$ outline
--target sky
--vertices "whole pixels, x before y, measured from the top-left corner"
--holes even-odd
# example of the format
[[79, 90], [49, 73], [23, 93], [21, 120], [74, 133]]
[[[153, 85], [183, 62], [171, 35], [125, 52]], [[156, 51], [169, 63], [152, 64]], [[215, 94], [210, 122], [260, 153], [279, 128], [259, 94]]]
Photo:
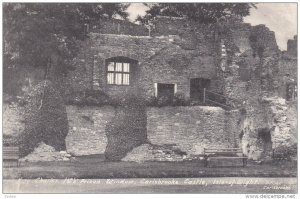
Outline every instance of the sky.
[[[286, 50], [287, 46], [287, 40], [293, 38], [297, 33], [297, 3], [257, 3], [257, 9], [252, 8], [250, 11], [250, 15], [244, 18], [244, 21], [253, 25], [264, 24], [271, 30], [275, 32], [276, 40], [278, 45], [281, 50]], [[143, 16], [148, 8], [141, 3], [132, 3], [128, 9], [129, 15], [129, 20], [134, 21], [138, 14]]]

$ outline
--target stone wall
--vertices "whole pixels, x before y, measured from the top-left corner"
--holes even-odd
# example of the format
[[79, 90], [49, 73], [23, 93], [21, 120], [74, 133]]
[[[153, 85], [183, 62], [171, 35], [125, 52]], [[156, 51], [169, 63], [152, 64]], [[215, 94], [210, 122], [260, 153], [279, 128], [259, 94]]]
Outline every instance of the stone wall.
[[229, 137], [229, 140], [233, 147], [234, 146], [236, 148], [242, 148], [242, 137], [241, 128], [240, 128], [243, 116], [243, 114], [241, 110], [235, 109], [236, 110], [232, 110], [226, 111], [225, 116], [226, 118], [225, 127], [224, 131], [231, 135], [233, 135], [233, 137]]
[[288, 40], [287, 45], [287, 51], [282, 52], [281, 59], [280, 57], [279, 64], [279, 70], [277, 75], [278, 87], [279, 95], [283, 98], [287, 99], [287, 85], [290, 84], [296, 84], [298, 79], [297, 74], [297, 70], [298, 66], [297, 61], [297, 35], [296, 37], [295, 35], [293, 40]]
[[297, 55], [297, 35], [295, 35], [293, 39], [288, 40], [287, 45], [287, 53], [291, 55], [296, 57]]
[[226, 25], [229, 25], [231, 30], [235, 30], [233, 31], [232, 32], [232, 36], [234, 43], [239, 49], [240, 53], [243, 53], [250, 49], [251, 49], [249, 38], [251, 33], [251, 25], [246, 23], [233, 23], [229, 24]]
[[[218, 107], [193, 106], [189, 107], [168, 107], [156, 108], [152, 107], [147, 108], [147, 138], [150, 143], [158, 146], [163, 145], [176, 145], [178, 149], [190, 155], [201, 154], [204, 147], [233, 147], [239, 144], [238, 136], [236, 128], [237, 123], [236, 118], [237, 113], [233, 112], [230, 113]], [[110, 106], [98, 107], [89, 107], [67, 106], [69, 125], [69, 133], [66, 139], [67, 152], [75, 156], [95, 154], [103, 154], [107, 145], [107, 138], [105, 131], [107, 124], [112, 120], [116, 113], [116, 109]]]
[[3, 112], [2, 117], [3, 115], [3, 134], [6, 135], [11, 135], [15, 136], [18, 135], [23, 132], [24, 128], [25, 128], [24, 119], [24, 108], [21, 107], [16, 104], [11, 104], [3, 103]]
[[233, 141], [236, 137], [232, 131], [226, 131], [226, 124], [227, 120], [225, 110], [221, 108], [217, 107], [194, 106], [190, 107], [174, 107], [152, 108], [147, 108], [147, 135], [150, 143], [156, 145], [164, 145], [173, 144], [178, 146], [180, 150], [189, 154], [202, 154], [205, 147], [234, 147]]
[[105, 130], [107, 123], [111, 121], [115, 114], [115, 108], [111, 107], [112, 106], [96, 107], [86, 106], [82, 107], [74, 106], [67, 106], [67, 110], [69, 125], [69, 132], [66, 139], [67, 152], [73, 155], [78, 156], [82, 155], [99, 154], [103, 154], [106, 148], [107, 142], [107, 138], [105, 134]]
[[[185, 94], [186, 98], [189, 98], [190, 82], [190, 78], [206, 78], [211, 79], [211, 86], [215, 91], [219, 87], [216, 75], [215, 66], [215, 55], [214, 51], [215, 45], [213, 37], [212, 28], [206, 25], [202, 25], [196, 29], [190, 22], [186, 27], [182, 26], [175, 35], [171, 34], [161, 34], [161, 30], [157, 35], [151, 37], [147, 36], [134, 36], [129, 34], [104, 34], [95, 30], [89, 34], [87, 40], [81, 43], [81, 51], [78, 56], [74, 61], [75, 70], [69, 74], [67, 84], [70, 92], [83, 91], [89, 89], [99, 89], [112, 96], [118, 97], [130, 93], [139, 94], [143, 96], [153, 96], [155, 90], [154, 83], [165, 83], [177, 85], [177, 91]], [[131, 81], [129, 86], [108, 85], [106, 81], [106, 69], [105, 62], [107, 59], [120, 56], [136, 60], [138, 64], [134, 67], [130, 76]]]
[[152, 29], [152, 34], [157, 35], [179, 35], [179, 33], [186, 31], [191, 26], [189, 25], [190, 21], [186, 18], [180, 17], [171, 17], [163, 16], [159, 16], [153, 21], [154, 27], [153, 31]]
[[[288, 106], [285, 99], [278, 97], [271, 97], [267, 98], [263, 98], [263, 102], [265, 109], [266, 114], [267, 124], [271, 131], [272, 139], [272, 148], [275, 149], [282, 146], [289, 147], [297, 143], [297, 132], [295, 132], [295, 131], [297, 124], [294, 119], [291, 118], [291, 116], [295, 116], [296, 108], [292, 105]], [[290, 116], [287, 115], [289, 112]]]
[[291, 135], [296, 139], [293, 141], [297, 141], [298, 135], [298, 118], [297, 105], [297, 101], [292, 101], [294, 102], [286, 102], [287, 104], [286, 116], [287, 118], [286, 122], [287, 124], [290, 128], [290, 131]]
[[[297, 127], [296, 117], [297, 107], [295, 102], [286, 102], [284, 98], [276, 96], [277, 92], [269, 93], [263, 91], [259, 80], [252, 79], [252, 81], [246, 82], [242, 82], [236, 77], [231, 77], [225, 81], [234, 87], [234, 89], [227, 88], [227, 94], [231, 97], [235, 97], [241, 100], [243, 99], [245, 103], [243, 107], [240, 111], [232, 111], [228, 112], [228, 116], [229, 120], [227, 124], [227, 131], [235, 131], [238, 136], [236, 143], [242, 148], [244, 153], [251, 159], [257, 160], [263, 158], [263, 159], [272, 157], [272, 151], [281, 146], [290, 147], [296, 143]], [[270, 142], [263, 140], [260, 136], [260, 131], [264, 131], [264, 133], [270, 133], [271, 138]]]
[[[180, 150], [190, 155], [200, 154], [203, 153], [203, 148], [208, 147], [235, 147], [240, 146], [239, 133], [238, 129], [239, 121], [239, 111], [235, 111], [227, 112], [223, 109], [218, 107], [195, 106], [189, 107], [163, 107], [161, 108], [147, 107], [147, 139], [151, 144], [159, 146], [167, 146], [174, 145]], [[66, 139], [67, 152], [75, 156], [95, 154], [104, 154], [107, 144], [107, 137], [105, 133], [107, 125], [114, 117], [116, 113], [116, 109], [110, 106], [98, 107], [89, 107], [67, 106], [69, 125], [69, 133]]]
[[[226, 125], [228, 130], [236, 131], [238, 135], [238, 142], [249, 159], [267, 159], [272, 157], [272, 151], [277, 149], [283, 146], [288, 148], [294, 145], [296, 141], [297, 125], [293, 118], [296, 118], [297, 106], [291, 102], [285, 102], [285, 95], [286, 83], [292, 79], [295, 81], [296, 59], [286, 55], [285, 52], [281, 57], [277, 51], [276, 42], [273, 33], [268, 31], [262, 25], [254, 29], [259, 32], [264, 31], [265, 33], [263, 38], [266, 38], [265, 45], [265, 50], [261, 58], [252, 56], [252, 48], [239, 55], [234, 55], [235, 62], [227, 66], [223, 80], [225, 85], [224, 94], [229, 97], [238, 99], [244, 102], [243, 107], [239, 113], [234, 114], [230, 113], [228, 117], [230, 122]], [[247, 65], [251, 72], [251, 77], [246, 81], [240, 78], [239, 69], [244, 66], [242, 64]], [[286, 73], [290, 74], [289, 80], [285, 75]]]
[[101, 20], [89, 25], [89, 31], [92, 32], [100, 33], [105, 34], [121, 34], [137, 36], [148, 36], [149, 32], [147, 28], [144, 26], [135, 24], [125, 20], [113, 19], [109, 19], [105, 20], [103, 19]]

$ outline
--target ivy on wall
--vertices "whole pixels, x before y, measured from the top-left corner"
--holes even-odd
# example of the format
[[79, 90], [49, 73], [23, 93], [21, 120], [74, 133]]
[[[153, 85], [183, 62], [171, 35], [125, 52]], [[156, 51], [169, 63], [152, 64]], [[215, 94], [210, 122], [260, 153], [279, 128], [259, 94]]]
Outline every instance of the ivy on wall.
[[35, 86], [29, 95], [28, 103], [25, 107], [25, 128], [24, 132], [20, 134], [19, 138], [20, 156], [23, 157], [27, 155], [33, 151], [35, 147], [37, 147], [40, 142], [44, 142], [46, 144], [54, 147], [58, 151], [66, 149], [65, 138], [68, 133], [68, 124], [66, 108], [63, 99], [50, 81], [45, 81]]

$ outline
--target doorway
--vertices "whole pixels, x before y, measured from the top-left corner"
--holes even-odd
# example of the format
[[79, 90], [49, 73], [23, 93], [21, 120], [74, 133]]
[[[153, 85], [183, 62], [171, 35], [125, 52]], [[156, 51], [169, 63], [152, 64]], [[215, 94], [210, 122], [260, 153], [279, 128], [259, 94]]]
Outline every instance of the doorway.
[[193, 101], [202, 101], [203, 99], [204, 92], [204, 88], [208, 89], [210, 85], [210, 79], [200, 78], [194, 78], [190, 79], [190, 99]]
[[263, 154], [261, 155], [266, 156], [267, 156], [271, 157], [272, 155], [272, 145], [271, 132], [269, 128], [259, 128], [258, 131], [258, 140], [260, 140], [260, 142], [259, 143], [263, 146], [261, 146], [263, 150]]

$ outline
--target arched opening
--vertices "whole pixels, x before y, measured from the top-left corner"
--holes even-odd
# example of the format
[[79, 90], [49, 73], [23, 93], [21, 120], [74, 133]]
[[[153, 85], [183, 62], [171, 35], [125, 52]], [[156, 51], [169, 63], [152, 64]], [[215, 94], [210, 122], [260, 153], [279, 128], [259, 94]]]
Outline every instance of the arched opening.
[[258, 131], [258, 138], [261, 142], [262, 143], [263, 155], [266, 156], [271, 156], [272, 152], [272, 147], [271, 132], [269, 128], [259, 128]]

